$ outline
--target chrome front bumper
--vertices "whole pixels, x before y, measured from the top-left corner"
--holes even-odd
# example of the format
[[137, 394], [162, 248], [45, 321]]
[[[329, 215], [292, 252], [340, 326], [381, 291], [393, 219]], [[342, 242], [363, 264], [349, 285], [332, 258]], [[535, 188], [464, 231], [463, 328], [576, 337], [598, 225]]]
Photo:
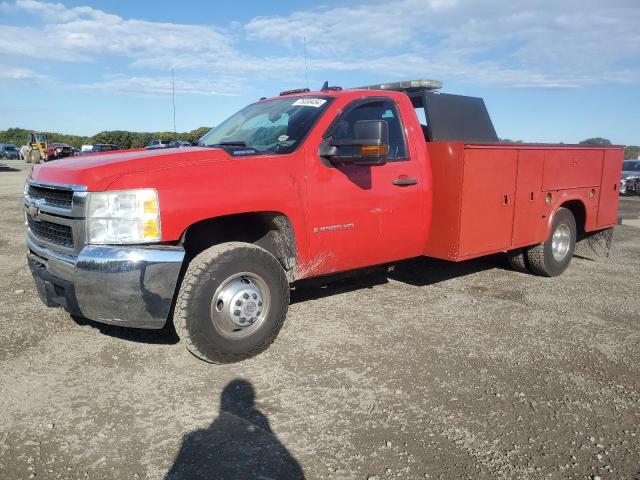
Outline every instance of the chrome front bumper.
[[49, 306], [62, 306], [70, 312], [99, 322], [139, 328], [163, 328], [169, 315], [185, 253], [181, 247], [153, 247], [107, 246], [87, 245], [82, 248], [77, 256], [61, 254], [39, 244], [29, 235], [27, 241], [29, 265], [33, 274], [42, 301]]

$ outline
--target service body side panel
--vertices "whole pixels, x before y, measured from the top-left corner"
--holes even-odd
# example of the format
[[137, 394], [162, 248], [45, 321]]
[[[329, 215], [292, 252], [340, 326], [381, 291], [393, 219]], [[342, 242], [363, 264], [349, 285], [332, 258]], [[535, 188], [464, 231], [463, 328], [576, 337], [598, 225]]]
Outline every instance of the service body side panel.
[[458, 256], [458, 244], [460, 225], [462, 182], [463, 178], [464, 144], [460, 142], [430, 142], [426, 144], [430, 160], [433, 182], [433, 212], [428, 240], [423, 255], [446, 260], [455, 260]]
[[493, 150], [465, 148], [465, 152], [459, 254], [464, 257], [505, 249], [510, 246], [513, 220], [513, 210], [517, 164], [517, 150], [497, 149]]
[[600, 185], [601, 179], [602, 163], [604, 154], [603, 150], [587, 148], [579, 149], [568, 148], [564, 149], [560, 148], [556, 148], [545, 151], [545, 158], [543, 182], [543, 191], [585, 187], [595, 187]]
[[546, 235], [546, 224], [541, 220], [545, 217], [546, 211], [545, 196], [541, 192], [545, 155], [544, 150], [518, 150], [518, 163], [516, 183], [515, 204], [511, 247], [535, 244]]
[[602, 172], [601, 191], [599, 201], [596, 228], [600, 229], [612, 226], [617, 223], [618, 207], [618, 198], [619, 194], [618, 190], [620, 179], [620, 173], [624, 156], [623, 152], [619, 150], [605, 150]]
[[434, 210], [431, 235], [424, 255], [449, 260], [458, 261], [539, 243], [547, 239], [556, 210], [565, 204], [584, 210], [584, 228], [587, 232], [606, 228], [615, 224], [618, 205], [617, 183], [619, 179], [623, 152], [622, 147], [591, 148], [530, 145], [464, 145], [454, 142], [428, 143], [434, 179]]

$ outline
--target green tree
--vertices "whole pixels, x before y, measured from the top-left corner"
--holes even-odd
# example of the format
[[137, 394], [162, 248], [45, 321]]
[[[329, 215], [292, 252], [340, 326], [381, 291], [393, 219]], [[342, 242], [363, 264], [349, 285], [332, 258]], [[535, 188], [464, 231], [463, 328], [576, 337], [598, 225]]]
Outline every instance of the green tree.
[[210, 127], [200, 127], [200, 128], [190, 131], [186, 140], [190, 142], [195, 144], [199, 139], [211, 129]]
[[599, 137], [595, 137], [593, 138], [589, 138], [578, 143], [581, 143], [579, 144], [594, 145], [611, 145], [611, 141], [608, 139]]
[[626, 148], [625, 146], [624, 157], [626, 159], [635, 159], [640, 158], [640, 146], [627, 146]]
[[[188, 132], [134, 132], [117, 130], [113, 131], [103, 131], [91, 136], [85, 136], [62, 134], [54, 132], [41, 132], [46, 133], [50, 142], [57, 142], [66, 143], [76, 148], [80, 148], [84, 144], [92, 144], [97, 143], [114, 144], [126, 148], [141, 148], [147, 146], [153, 139], [172, 140], [183, 140], [194, 143], [203, 135], [210, 130], [210, 127], [201, 127]], [[19, 146], [25, 144], [29, 134], [32, 130], [20, 128], [10, 128], [0, 132], [0, 143], [8, 143], [15, 144]]]

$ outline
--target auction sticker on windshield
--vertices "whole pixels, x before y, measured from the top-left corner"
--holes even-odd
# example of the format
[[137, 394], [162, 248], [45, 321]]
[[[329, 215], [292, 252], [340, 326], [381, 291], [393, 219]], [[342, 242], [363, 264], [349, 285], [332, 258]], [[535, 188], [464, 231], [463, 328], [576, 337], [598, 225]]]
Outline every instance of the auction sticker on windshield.
[[308, 106], [317, 108], [322, 106], [326, 101], [325, 99], [315, 98], [302, 98], [297, 100], [291, 105], [294, 106]]

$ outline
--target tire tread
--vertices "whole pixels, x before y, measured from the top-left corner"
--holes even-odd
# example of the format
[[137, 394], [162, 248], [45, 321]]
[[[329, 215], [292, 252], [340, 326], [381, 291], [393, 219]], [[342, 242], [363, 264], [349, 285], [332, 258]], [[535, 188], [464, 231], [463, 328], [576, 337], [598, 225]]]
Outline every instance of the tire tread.
[[187, 323], [189, 314], [188, 303], [195, 300], [199, 295], [199, 284], [203, 277], [213, 276], [222, 266], [233, 262], [236, 252], [241, 249], [254, 249], [272, 257], [273, 261], [281, 268], [278, 260], [265, 250], [257, 246], [241, 242], [228, 242], [211, 247], [193, 258], [187, 268], [177, 297], [174, 316], [174, 323], [177, 334], [190, 352], [200, 359], [213, 363], [233, 363], [256, 355], [267, 349], [273, 342], [277, 336], [284, 322], [288, 307], [289, 299], [289, 285], [283, 271], [280, 276], [281, 286], [286, 293], [286, 301], [280, 303], [280, 311], [276, 312], [279, 321], [275, 323], [271, 330], [260, 345], [253, 349], [239, 353], [215, 352], [215, 355], [203, 352], [194, 341], [194, 333], [189, 328]]

